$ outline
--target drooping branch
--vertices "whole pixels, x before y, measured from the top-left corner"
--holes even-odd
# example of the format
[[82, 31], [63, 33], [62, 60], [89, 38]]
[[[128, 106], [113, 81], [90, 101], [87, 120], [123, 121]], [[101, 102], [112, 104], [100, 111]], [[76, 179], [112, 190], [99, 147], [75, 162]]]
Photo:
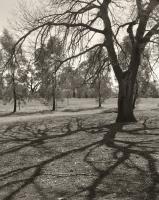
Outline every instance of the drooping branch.
[[61, 66], [61, 65], [65, 63], [70, 60], [74, 59], [81, 56], [94, 49], [98, 47], [102, 47], [101, 48], [105, 45], [102, 43], [98, 43], [100, 44], [97, 44], [89, 48], [88, 48], [85, 50], [75, 55], [73, 55], [61, 61], [62, 60], [56, 60], [59, 61], [59, 66], [57, 67], [57, 71]]

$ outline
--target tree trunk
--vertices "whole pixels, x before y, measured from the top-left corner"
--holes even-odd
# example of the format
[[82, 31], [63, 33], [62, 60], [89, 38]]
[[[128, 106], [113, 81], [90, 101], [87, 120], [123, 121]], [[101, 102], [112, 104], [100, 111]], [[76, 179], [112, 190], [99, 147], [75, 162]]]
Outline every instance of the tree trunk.
[[76, 98], [76, 90], [77, 89], [73, 88], [73, 93], [72, 91], [73, 97], [74, 98]]
[[134, 86], [135, 84], [132, 78], [131, 77], [131, 73], [127, 72], [124, 72], [122, 79], [119, 84], [119, 88], [118, 103], [118, 111], [117, 122], [136, 122], [136, 119], [133, 112], [134, 108]]
[[19, 112], [21, 107], [21, 102], [19, 98], [18, 102]]
[[13, 72], [12, 77], [13, 91], [13, 104], [14, 104], [13, 108], [13, 112], [14, 114], [17, 110], [17, 99], [16, 88], [15, 83], [14, 74]]
[[52, 111], [55, 111], [56, 109], [56, 105], [55, 92], [53, 95], [53, 102], [51, 103], [53, 103], [52, 107]]
[[138, 97], [138, 81], [136, 80], [134, 91], [134, 98], [133, 107], [135, 110], [136, 105], [136, 101]]
[[53, 76], [53, 80], [52, 83], [53, 81], [52, 88], [52, 111], [55, 111], [56, 109], [56, 73], [54, 77]]
[[15, 83], [13, 81], [13, 99], [14, 103], [13, 112], [14, 114], [17, 110], [17, 103], [16, 90]]
[[101, 108], [102, 104], [101, 90], [101, 82], [99, 78], [98, 83], [98, 107]]

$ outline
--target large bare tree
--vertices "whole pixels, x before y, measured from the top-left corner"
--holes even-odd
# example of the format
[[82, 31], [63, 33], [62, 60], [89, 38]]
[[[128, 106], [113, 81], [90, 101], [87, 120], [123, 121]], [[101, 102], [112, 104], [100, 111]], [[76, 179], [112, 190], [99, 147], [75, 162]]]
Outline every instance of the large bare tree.
[[[138, 70], [143, 53], [146, 48], [152, 41], [154, 45], [159, 32], [159, 16], [158, 12], [159, 6], [159, 0], [80, 0], [51, 0], [41, 10], [34, 12], [23, 11], [23, 27], [25, 34], [17, 41], [14, 53], [16, 53], [18, 46], [22, 44], [31, 33], [36, 33], [35, 43], [44, 43], [50, 31], [53, 33], [58, 34], [63, 40], [67, 49], [67, 58], [61, 62], [59, 62], [59, 67], [63, 63], [71, 59], [74, 59], [85, 54], [89, 51], [97, 47], [103, 48], [107, 49], [108, 56], [117, 80], [119, 85], [118, 110], [117, 122], [131, 122], [136, 121], [133, 111], [134, 93], [134, 88]], [[121, 44], [122, 39], [125, 35], [129, 36], [132, 45], [130, 59], [127, 60], [127, 67], [123, 70], [118, 57], [118, 52], [124, 51]]]

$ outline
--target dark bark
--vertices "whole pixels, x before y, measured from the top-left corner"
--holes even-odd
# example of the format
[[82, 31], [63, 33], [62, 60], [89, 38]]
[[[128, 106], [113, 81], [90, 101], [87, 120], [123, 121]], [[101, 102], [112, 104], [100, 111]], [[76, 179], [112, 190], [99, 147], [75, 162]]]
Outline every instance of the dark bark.
[[17, 103], [16, 90], [15, 83], [13, 81], [13, 101], [14, 105], [13, 108], [13, 112], [14, 114], [17, 110]]
[[55, 111], [56, 109], [56, 103], [55, 94], [54, 92], [53, 98], [53, 102], [51, 103], [53, 103], [52, 107], [52, 111]]
[[128, 71], [124, 73], [123, 72], [123, 76], [120, 82], [119, 83], [119, 87], [118, 104], [118, 111], [117, 122], [136, 122], [136, 119], [134, 115], [134, 85], [135, 85], [130, 72]]
[[101, 90], [101, 82], [99, 78], [98, 83], [98, 107], [101, 108], [102, 107], [102, 103]]
[[72, 91], [73, 98], [76, 98], [76, 89], [74, 88], [72, 89], [73, 93]]
[[52, 111], [55, 111], [56, 109], [56, 73], [54, 77], [53, 76], [52, 87]]
[[30, 88], [31, 93], [33, 96], [34, 92], [35, 88], [34, 89], [33, 85], [31, 81]]
[[100, 109], [102, 107], [101, 98], [102, 97], [99, 97], [98, 106]]
[[136, 101], [138, 97], [138, 81], [136, 79], [135, 87], [134, 92], [135, 90], [134, 95], [133, 107], [135, 110], [136, 105]]

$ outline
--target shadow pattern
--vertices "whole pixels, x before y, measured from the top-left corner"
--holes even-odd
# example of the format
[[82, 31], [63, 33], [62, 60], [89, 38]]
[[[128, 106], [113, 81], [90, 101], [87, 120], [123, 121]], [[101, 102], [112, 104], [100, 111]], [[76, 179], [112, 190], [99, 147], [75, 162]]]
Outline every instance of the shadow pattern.
[[56, 119], [48, 119], [32, 122], [17, 123], [2, 126], [0, 132], [0, 154], [1, 158], [0, 165], [0, 199], [5, 200], [17, 200], [21, 199], [30, 200], [52, 200], [50, 199], [59, 200], [65, 199], [74, 200], [108, 200], [119, 200], [159, 200], [159, 194], [159, 126], [158, 119], [155, 119], [155, 123], [146, 121], [141, 124], [114, 124], [116, 123], [107, 124], [107, 120], [105, 120], [105, 114], [98, 114], [98, 115], [75, 117], [59, 117]]

